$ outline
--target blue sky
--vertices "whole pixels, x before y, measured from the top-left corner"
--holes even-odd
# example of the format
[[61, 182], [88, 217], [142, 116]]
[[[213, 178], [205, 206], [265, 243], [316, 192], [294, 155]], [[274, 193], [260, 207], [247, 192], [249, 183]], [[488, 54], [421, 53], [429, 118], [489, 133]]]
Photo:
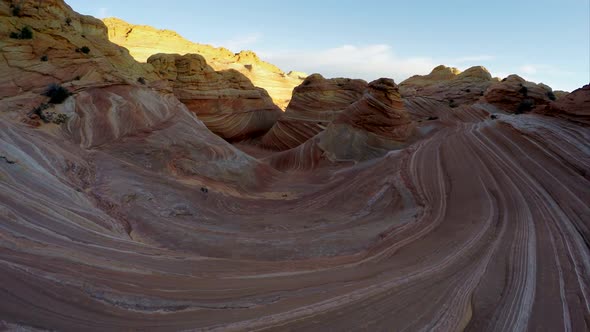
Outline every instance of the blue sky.
[[484, 65], [495, 76], [503, 77], [515, 73], [529, 80], [546, 83], [556, 89], [570, 91], [590, 82], [590, 0], [494, 0], [429, 0], [381, 1], [319, 0], [277, 1], [249, 0], [199, 1], [105, 0], [99, 1], [65, 0], [78, 12], [102, 18], [114, 16], [135, 24], [143, 24], [176, 31], [191, 41], [226, 47], [236, 52], [242, 49], [252, 49], [264, 59], [279, 66], [285, 71], [296, 70], [309, 73], [318, 72], [328, 77], [343, 76], [370, 80], [380, 77], [392, 77], [398, 82], [414, 74], [425, 74], [438, 64], [454, 66], [462, 70], [474, 65]]

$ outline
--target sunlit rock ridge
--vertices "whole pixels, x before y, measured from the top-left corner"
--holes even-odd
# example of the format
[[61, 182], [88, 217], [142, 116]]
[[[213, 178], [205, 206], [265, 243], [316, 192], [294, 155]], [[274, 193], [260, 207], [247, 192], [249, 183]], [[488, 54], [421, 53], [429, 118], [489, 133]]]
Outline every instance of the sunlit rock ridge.
[[174, 31], [168, 30], [161, 30], [145, 25], [134, 25], [117, 18], [107, 18], [103, 20], [109, 30], [108, 36], [111, 41], [128, 49], [130, 53], [137, 61], [146, 62], [149, 57], [155, 54], [162, 53], [182, 54], [193, 53], [203, 56], [209, 65], [218, 70], [235, 69], [252, 81], [254, 85], [261, 87], [268, 91], [274, 102], [280, 107], [284, 109], [290, 100], [293, 88], [301, 83], [307, 74], [296, 72], [285, 73], [277, 67], [267, 62], [263, 61], [252, 51], [242, 51], [238, 53], [234, 53], [225, 48], [196, 43], [187, 40]]

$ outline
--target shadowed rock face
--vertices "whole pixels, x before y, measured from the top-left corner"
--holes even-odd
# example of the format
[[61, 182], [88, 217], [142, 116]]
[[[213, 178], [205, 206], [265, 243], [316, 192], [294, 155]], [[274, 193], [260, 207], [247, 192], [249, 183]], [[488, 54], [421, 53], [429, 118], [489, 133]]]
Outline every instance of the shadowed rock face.
[[[587, 122], [574, 120], [587, 116], [588, 86], [550, 105], [566, 119], [533, 112], [520, 115], [487, 112], [498, 107], [484, 102], [451, 109], [447, 102], [417, 96], [402, 101], [393, 80], [381, 79], [370, 83], [360, 98], [343, 109], [325, 130], [293, 149], [277, 152], [261, 150], [245, 141], [234, 146], [210, 131], [172, 92], [179, 72], [198, 73], [195, 83], [217, 87], [219, 72], [206, 71], [212, 80], [201, 79], [200, 59], [191, 56], [173, 62], [170, 78], [145, 85], [97, 76], [52, 109], [69, 117], [65, 123], [28, 126], [19, 119], [39, 97], [34, 88], [15, 91], [0, 100], [0, 258], [0, 330], [108, 331], [131, 330], [169, 331], [190, 330], [244, 331], [253, 330], [368, 330], [502, 331], [511, 330], [583, 331], [588, 329], [590, 269], [589, 257], [590, 137]], [[24, 1], [25, 6], [39, 6], [44, 18], [59, 12], [76, 17], [61, 1]], [[21, 24], [27, 17], [13, 18], [6, 1], [0, 3], [0, 19]], [[3, 50], [1, 59], [12, 56], [12, 47], [31, 42], [16, 40]], [[84, 62], [90, 72], [100, 72], [104, 61]], [[113, 63], [112, 78], [129, 72]], [[22, 77], [33, 74], [21, 67]]]
[[528, 112], [536, 106], [548, 105], [551, 101], [549, 96], [552, 92], [551, 88], [543, 84], [536, 84], [525, 80], [517, 75], [511, 75], [501, 81], [494, 84], [485, 92], [484, 98], [486, 102], [496, 106], [501, 109], [509, 112], [522, 113]]
[[230, 140], [239, 140], [263, 134], [270, 129], [283, 112], [273, 104], [272, 100], [264, 89], [255, 87], [246, 77], [234, 70], [216, 71], [208, 65], [202, 56], [195, 54], [188, 54], [183, 56], [170, 54], [158, 54], [150, 57], [148, 61], [162, 77], [171, 83], [175, 95], [192, 111], [197, 114], [209, 129], [224, 138]]
[[484, 93], [488, 87], [494, 83], [498, 79], [493, 79], [485, 67], [478, 66], [472, 67], [463, 72], [455, 68], [446, 67], [441, 65], [433, 69], [431, 73], [427, 75], [416, 75], [407, 79], [400, 84], [400, 91], [403, 97], [429, 97], [440, 101], [444, 101], [448, 102], [450, 106], [455, 107], [461, 105], [470, 105], [476, 102]]
[[585, 85], [585, 86], [570, 93], [558, 99], [557, 102], [552, 102], [548, 105], [544, 105], [536, 108], [535, 111], [543, 114], [567, 119], [587, 126], [590, 125], [590, 85]]
[[294, 89], [292, 99], [287, 109], [262, 140], [262, 146], [277, 150], [284, 150], [293, 148], [303, 143], [320, 132], [346, 108], [361, 98], [367, 86], [366, 81], [343, 78], [326, 79], [319, 74], [313, 74], [306, 78], [303, 83]]

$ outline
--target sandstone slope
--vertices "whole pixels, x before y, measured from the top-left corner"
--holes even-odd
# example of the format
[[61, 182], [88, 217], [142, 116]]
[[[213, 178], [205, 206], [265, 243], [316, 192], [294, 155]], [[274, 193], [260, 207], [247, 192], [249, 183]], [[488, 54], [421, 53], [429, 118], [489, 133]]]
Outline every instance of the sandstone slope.
[[306, 75], [302, 73], [295, 72], [285, 73], [275, 66], [261, 60], [253, 51], [242, 51], [238, 53], [234, 53], [224, 48], [190, 42], [175, 32], [168, 30], [159, 30], [149, 26], [131, 24], [116, 18], [108, 18], [103, 20], [109, 30], [109, 40], [126, 48], [137, 61], [144, 62], [152, 55], [160, 53], [179, 54], [194, 53], [203, 56], [209, 65], [218, 70], [235, 69], [252, 81], [256, 86], [261, 87], [268, 91], [274, 102], [283, 109], [288, 105], [294, 87], [300, 84]]
[[[341, 111], [325, 130], [295, 148], [255, 159], [213, 133], [173, 94], [176, 79], [159, 79], [160, 72], [143, 84], [135, 79], [141, 67], [108, 41], [99, 27], [88, 57], [67, 52], [62, 61], [85, 70], [83, 85], [51, 109], [68, 117], [64, 123], [32, 126], [20, 122], [18, 115], [29, 111], [29, 104], [48, 101], [37, 93], [45, 84], [32, 61], [3, 63], [0, 70], [9, 73], [0, 111], [0, 330], [19, 331], [192, 331], [310, 330], [424, 331], [588, 330], [590, 269], [590, 200], [590, 131], [579, 121], [570, 121], [570, 115], [587, 114], [587, 87], [558, 102], [568, 115], [566, 119], [532, 112], [525, 114], [489, 113], [497, 107], [484, 101], [451, 109], [447, 102], [419, 96], [401, 100], [396, 84], [385, 78], [370, 83], [361, 98]], [[58, 49], [84, 45], [72, 43], [102, 24], [78, 16], [62, 1], [23, 1], [23, 16], [15, 15], [6, 1], [0, 2], [1, 27], [35, 25], [33, 40], [2, 40], [2, 58], [17, 59], [19, 54], [37, 54], [36, 44], [50, 36]], [[200, 70], [201, 56], [173, 57], [176, 72], [198, 73], [197, 83], [217, 85], [220, 72]], [[66, 17], [85, 22], [76, 30], [56, 35]], [[58, 76], [68, 68], [59, 63], [49, 76], [65, 85], [70, 76]]]

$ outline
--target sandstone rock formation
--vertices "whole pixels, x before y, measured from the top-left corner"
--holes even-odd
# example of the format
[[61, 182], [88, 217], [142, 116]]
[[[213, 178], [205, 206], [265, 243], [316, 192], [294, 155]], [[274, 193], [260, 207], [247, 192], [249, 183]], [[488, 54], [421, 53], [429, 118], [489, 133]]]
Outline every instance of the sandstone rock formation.
[[296, 147], [326, 128], [328, 124], [336, 118], [340, 112], [361, 98], [367, 86], [365, 81], [342, 78], [326, 79], [319, 74], [313, 74], [306, 78], [304, 82], [294, 89], [292, 99], [285, 112], [262, 139], [262, 145], [275, 150], [284, 150]]
[[[499, 111], [483, 98], [474, 104], [451, 109], [447, 102], [419, 96], [401, 100], [396, 84], [385, 78], [370, 83], [360, 98], [338, 113], [325, 130], [286, 152], [265, 150], [248, 141], [233, 145], [213, 133], [175, 95], [178, 79], [187, 79], [189, 96], [205, 91], [220, 97], [220, 77], [227, 75], [207, 68], [201, 56], [160, 56], [162, 73], [152, 73], [107, 40], [100, 22], [77, 14], [61, 1], [30, 1], [0, 2], [0, 27], [7, 33], [31, 25], [34, 39], [0, 40], [2, 81], [0, 110], [0, 330], [117, 331], [191, 331], [310, 330], [425, 331], [588, 330], [590, 269], [590, 222], [590, 156], [587, 120], [588, 86], [545, 106], [554, 107], [564, 116], [549, 116], [536, 112], [519, 115]], [[49, 108], [68, 117], [63, 123], [32, 126], [21, 122], [20, 116], [51, 97], [39, 95], [49, 81], [63, 84], [72, 94]], [[34, 59], [53, 44], [59, 50], [56, 64], [34, 64]], [[252, 89], [237, 76], [230, 74], [237, 89], [229, 89], [228, 95]], [[84, 74], [80, 84], [71, 83], [67, 63]], [[86, 44], [83, 32], [92, 42], [89, 54], [65, 51]], [[519, 82], [504, 82], [506, 95], [512, 100]], [[139, 74], [151, 75], [144, 84], [136, 80]]]
[[585, 85], [585, 86], [559, 98], [556, 102], [552, 102], [546, 105], [535, 108], [534, 111], [547, 115], [566, 119], [586, 125], [590, 125], [590, 85]]
[[523, 113], [531, 111], [536, 106], [548, 105], [552, 100], [556, 100], [556, 97], [549, 86], [542, 84], [536, 84], [525, 80], [517, 75], [511, 75], [501, 81], [494, 84], [486, 91], [483, 98], [486, 102], [496, 106], [502, 110], [515, 113]]
[[403, 97], [411, 97], [415, 96], [426, 97], [447, 101], [451, 106], [468, 105], [472, 104], [478, 100], [483, 95], [487, 88], [496, 81], [487, 70], [486, 68], [479, 66], [472, 67], [462, 72], [456, 68], [441, 65], [434, 68], [430, 74], [426, 75], [416, 75], [411, 77], [400, 83], [400, 91]]
[[144, 62], [152, 55], [160, 53], [179, 54], [193, 53], [202, 55], [209, 65], [218, 70], [235, 69], [252, 81], [256, 86], [261, 87], [268, 91], [274, 102], [284, 110], [290, 99], [293, 88], [301, 83], [306, 75], [302, 73], [286, 74], [274, 65], [263, 61], [254, 53], [250, 51], [242, 51], [238, 53], [234, 53], [224, 48], [190, 42], [175, 32], [168, 30], [159, 30], [149, 26], [141, 25], [133, 25], [116, 18], [108, 18], [103, 20], [109, 30], [109, 40], [126, 48], [137, 61]]
[[183, 56], [172, 54], [157, 54], [150, 57], [148, 61], [162, 78], [168, 80], [172, 85], [174, 94], [193, 112], [197, 114], [199, 118], [213, 132], [228, 140], [239, 140], [262, 134], [268, 131], [282, 114], [281, 110], [274, 104], [265, 90], [254, 86], [246, 77], [237, 71], [233, 70], [216, 71], [208, 65], [202, 55], [190, 54]]
[[370, 83], [362, 98], [342, 111], [321, 135], [318, 144], [326, 153], [329, 160], [348, 160], [361, 161], [375, 158], [383, 155], [388, 151], [399, 148], [405, 145], [413, 132], [415, 126], [405, 108], [396, 84], [390, 79], [381, 78]]

